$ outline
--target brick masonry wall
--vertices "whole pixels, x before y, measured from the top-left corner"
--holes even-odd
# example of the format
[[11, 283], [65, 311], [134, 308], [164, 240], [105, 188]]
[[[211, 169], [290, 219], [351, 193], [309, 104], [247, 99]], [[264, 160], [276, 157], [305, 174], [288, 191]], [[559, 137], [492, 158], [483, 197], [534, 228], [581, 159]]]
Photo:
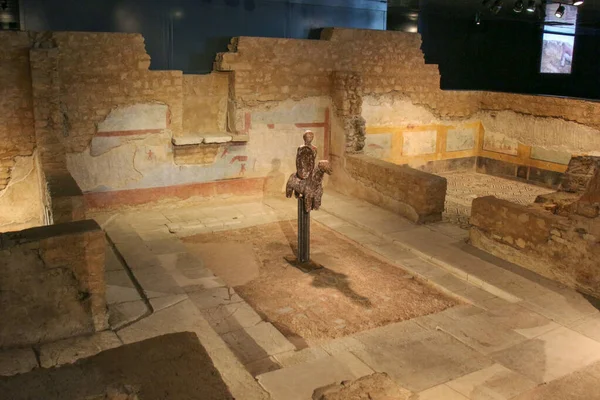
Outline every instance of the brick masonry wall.
[[[447, 182], [445, 178], [406, 167], [397, 165], [362, 155], [348, 155], [345, 159], [345, 165], [343, 169], [337, 168], [333, 170], [341, 173], [334, 177], [336, 187], [343, 192], [361, 198], [402, 215], [414, 222], [421, 223], [439, 221], [443, 211], [447, 186]], [[339, 165], [339, 160], [334, 165]]]
[[419, 35], [399, 32], [340, 29], [325, 29], [320, 41], [242, 37], [234, 39], [229, 52], [220, 54], [215, 65], [217, 70], [234, 72], [232, 95], [238, 106], [252, 106], [265, 102], [325, 95], [339, 90], [338, 86], [332, 86], [330, 75], [335, 71], [358, 73], [362, 80], [361, 93], [366, 96], [392, 95], [396, 98], [407, 100], [413, 106], [421, 107], [436, 119], [455, 120], [479, 117], [487, 128], [517, 137], [525, 144], [568, 149], [573, 153], [600, 150], [600, 103], [581, 100], [499, 93], [442, 91], [439, 87], [440, 76], [437, 66], [425, 64]]
[[63, 134], [66, 153], [81, 152], [87, 148], [96, 132], [96, 126], [115, 108], [137, 103], [156, 102], [167, 104], [170, 112], [170, 128], [174, 135], [182, 131], [182, 73], [178, 71], [148, 71], [150, 59], [145, 50], [143, 37], [137, 34], [82, 33], [77, 32], [56, 32], [51, 35], [58, 49], [58, 66], [60, 85], [60, 96], [61, 112], [64, 116]]
[[556, 215], [535, 206], [523, 206], [489, 196], [475, 199], [472, 206], [470, 239], [473, 245], [504, 259], [531, 270], [539, 274], [596, 297], [600, 297], [600, 265], [598, 261], [600, 254], [600, 218], [588, 218], [575, 215], [565, 216]]
[[16, 230], [44, 224], [43, 186], [38, 157], [35, 153], [35, 136], [29, 52], [30, 46], [29, 35], [25, 32], [5, 32], [0, 32], [0, 104], [0, 231]]
[[31, 82], [29, 68], [29, 38], [26, 32], [0, 32], [0, 63], [1, 67], [0, 72], [0, 191], [4, 189], [10, 180], [11, 171], [15, 164], [15, 156], [32, 156], [35, 145], [31, 91]]
[[15, 233], [0, 234], [0, 281], [3, 289], [0, 293], [0, 314], [7, 323], [0, 324], [0, 348], [16, 347], [52, 341], [77, 335], [93, 333], [108, 328], [105, 295], [104, 261], [105, 247], [105, 235], [95, 221], [87, 220], [30, 229]]

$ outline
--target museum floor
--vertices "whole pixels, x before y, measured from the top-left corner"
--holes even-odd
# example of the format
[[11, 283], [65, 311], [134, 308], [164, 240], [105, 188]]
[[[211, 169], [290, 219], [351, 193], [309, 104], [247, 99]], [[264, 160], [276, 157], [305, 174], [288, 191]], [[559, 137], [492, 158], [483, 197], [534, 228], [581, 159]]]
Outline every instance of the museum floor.
[[489, 196], [493, 196], [519, 204], [527, 205], [533, 203], [535, 199], [538, 195], [549, 193], [554, 191], [554, 190], [522, 182], [474, 172], [457, 171], [436, 174], [446, 178], [448, 182], [447, 192], [443, 217], [444, 221], [460, 226], [468, 230], [470, 212], [472, 200], [478, 197]]
[[[202, 205], [96, 215], [112, 244], [107, 255], [107, 278], [112, 330], [93, 337], [43, 345], [34, 356], [31, 349], [20, 349], [18, 353], [0, 353], [1, 368], [45, 361], [45, 367], [68, 363], [104, 350], [175, 332], [195, 332], [235, 399], [309, 400], [317, 387], [385, 371], [393, 381], [422, 400], [511, 399], [596, 399], [600, 373], [600, 313], [588, 300], [576, 292], [543, 279], [480, 252], [466, 244], [467, 231], [447, 222], [419, 226], [378, 207], [328, 190], [324, 197], [322, 210], [313, 213], [314, 228], [313, 235], [313, 253], [328, 269], [335, 270], [350, 246], [369, 260], [361, 274], [354, 269], [312, 281], [302, 274], [292, 275], [274, 259], [269, 261], [267, 252], [292, 251], [294, 244], [289, 231], [296, 212], [294, 200], [276, 199], [244, 203], [207, 203]], [[258, 296], [252, 290], [290, 276], [312, 291], [301, 300], [270, 304], [268, 296]], [[394, 293], [387, 285], [392, 283], [421, 297], [422, 303], [404, 305], [396, 315], [383, 305], [394, 304]], [[373, 323], [366, 327], [356, 322], [356, 310], [361, 310]], [[339, 300], [358, 308], [327, 312]], [[273, 247], [269, 234], [284, 238], [282, 248]], [[323, 254], [330, 242], [340, 246], [335, 254]], [[396, 269], [399, 281], [388, 283], [389, 268]], [[273, 286], [273, 292], [285, 297], [285, 288]], [[16, 388], [26, 399], [27, 385]], [[248, 284], [264, 278], [262, 286]], [[362, 281], [383, 274], [379, 280]]]

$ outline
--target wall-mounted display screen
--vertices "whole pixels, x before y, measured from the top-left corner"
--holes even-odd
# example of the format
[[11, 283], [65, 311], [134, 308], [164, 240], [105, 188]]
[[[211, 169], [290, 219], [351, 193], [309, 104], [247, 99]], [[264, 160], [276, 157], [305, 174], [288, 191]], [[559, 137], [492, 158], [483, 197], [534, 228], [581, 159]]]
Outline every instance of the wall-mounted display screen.
[[548, 4], [546, 7], [546, 14], [543, 37], [540, 73], [571, 74], [577, 19], [577, 7], [568, 5], [556, 4]]

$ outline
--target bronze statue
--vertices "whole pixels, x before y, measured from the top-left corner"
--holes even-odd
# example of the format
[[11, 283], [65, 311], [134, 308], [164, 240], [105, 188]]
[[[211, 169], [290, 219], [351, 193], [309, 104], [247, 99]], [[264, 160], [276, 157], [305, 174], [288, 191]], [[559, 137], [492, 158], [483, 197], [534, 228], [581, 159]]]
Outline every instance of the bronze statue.
[[297, 258], [285, 258], [290, 262], [305, 272], [309, 272], [323, 267], [310, 261], [310, 212], [313, 210], [318, 210], [321, 204], [323, 192], [322, 182], [325, 174], [332, 174], [332, 169], [328, 160], [322, 160], [315, 166], [317, 151], [316, 147], [312, 145], [314, 134], [312, 131], [306, 131], [303, 136], [304, 144], [298, 148], [296, 159], [296, 165], [297, 171], [289, 177], [286, 187], [286, 197], [291, 198], [293, 193], [298, 200], [298, 254]]
[[297, 152], [296, 163], [297, 171], [289, 177], [286, 187], [286, 197], [291, 198], [293, 193], [296, 198], [304, 197], [304, 210], [308, 213], [312, 210], [318, 210], [321, 204], [323, 191], [322, 182], [324, 174], [331, 174], [332, 170], [328, 160], [319, 161], [315, 169], [315, 163], [317, 152], [316, 147], [312, 145], [312, 140], [314, 139], [314, 135], [312, 131], [306, 131], [303, 136], [305, 144], [299, 147]]

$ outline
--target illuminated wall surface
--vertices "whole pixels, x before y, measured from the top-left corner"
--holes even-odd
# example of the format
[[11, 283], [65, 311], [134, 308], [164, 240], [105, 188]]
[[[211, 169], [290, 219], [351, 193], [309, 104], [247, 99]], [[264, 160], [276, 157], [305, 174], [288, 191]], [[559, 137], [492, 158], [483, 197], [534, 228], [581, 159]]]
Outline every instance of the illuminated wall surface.
[[25, 29], [36, 31], [52, 30], [59, 31], [134, 32], [143, 34], [148, 52], [152, 58], [151, 69], [182, 69], [186, 73], [206, 73], [211, 72], [216, 53], [226, 51], [230, 38], [236, 36], [256, 36], [306, 39], [317, 35], [316, 29], [335, 26], [352, 28], [385, 29], [387, 2], [377, 0], [157, 0], [22, 0]]

